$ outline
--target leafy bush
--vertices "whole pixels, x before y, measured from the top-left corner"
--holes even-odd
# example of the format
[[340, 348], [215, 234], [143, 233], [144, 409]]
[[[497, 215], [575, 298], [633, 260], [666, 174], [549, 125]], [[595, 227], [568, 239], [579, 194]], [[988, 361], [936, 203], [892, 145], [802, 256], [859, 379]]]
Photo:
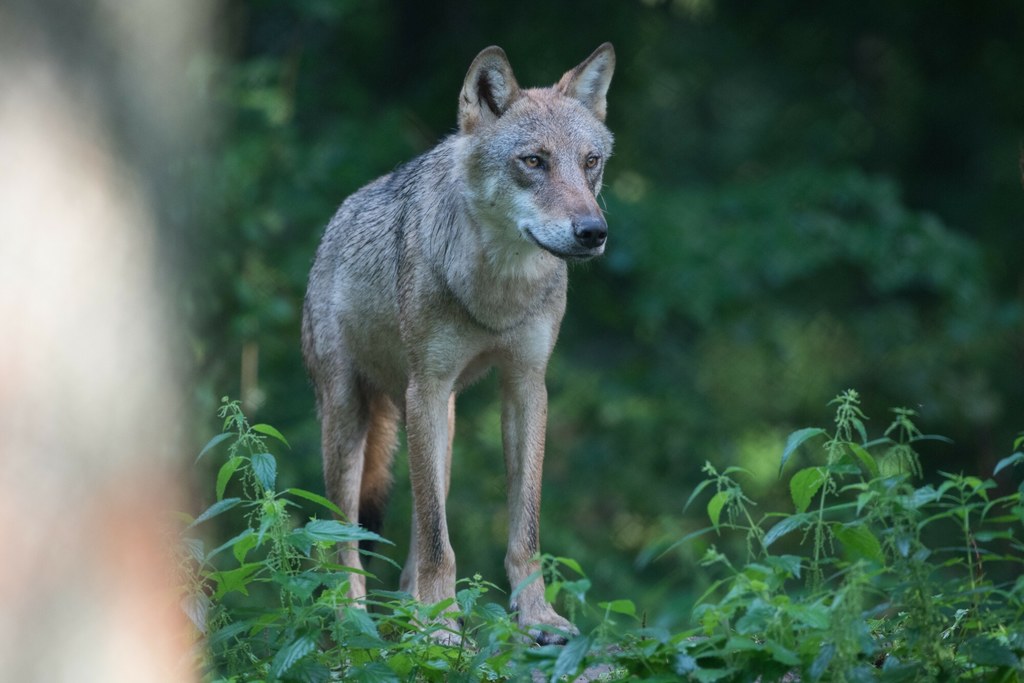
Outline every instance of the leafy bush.
[[[703, 566], [720, 568], [725, 573], [704, 595], [693, 613], [700, 627], [681, 655], [699, 680], [731, 679], [743, 671], [760, 671], [768, 681], [796, 670], [808, 681], [913, 680], [1017, 680], [1022, 671], [1024, 595], [1022, 544], [1013, 535], [1024, 520], [1020, 491], [993, 498], [993, 481], [940, 471], [938, 485], [912, 483], [923, 472], [915, 444], [940, 437], [922, 435], [913, 423], [913, 411], [900, 408], [882, 437], [869, 442], [856, 391], [849, 391], [838, 397], [834, 432], [813, 428], [793, 432], [782, 456], [781, 468], [804, 442], [824, 438], [822, 463], [795, 471], [788, 482], [795, 513], [768, 513], [755, 520], [753, 506], [735, 479], [743, 470], [731, 466], [720, 473], [708, 463], [709, 478], [695, 492], [713, 485], [715, 493], [706, 505], [713, 531], [739, 532], [746, 537], [747, 563], [739, 567], [712, 546], [705, 555]], [[779, 546], [798, 537], [801, 555], [775, 552]], [[1020, 451], [999, 463], [996, 472], [1024, 458]]]
[[[268, 438], [287, 446], [285, 438], [269, 424], [249, 425], [237, 402], [223, 401], [224, 432], [210, 441], [199, 457], [230, 441], [215, 483], [216, 502], [185, 526], [186, 608], [203, 647], [201, 666], [206, 680], [395, 681], [560, 680], [581, 673], [608, 680], [787, 681], [1014, 681], [1023, 678], [1024, 549], [1015, 534], [1024, 522], [1023, 488], [998, 496], [994, 481], [941, 471], [934, 483], [917, 483], [924, 471], [917, 448], [922, 441], [945, 439], [920, 433], [911, 410], [899, 409], [881, 437], [869, 440], [857, 393], [849, 390], [835, 399], [836, 417], [833, 429], [809, 428], [792, 433], [781, 457], [780, 474], [798, 451], [821, 441], [818, 462], [792, 473], [787, 483], [795, 511], [759, 514], [739, 483], [742, 468], [705, 466], [706, 478], [689, 499], [714, 491], [705, 506], [711, 526], [682, 538], [664, 552], [722, 534], [741, 538], [739, 554], [708, 547], [701, 565], [718, 577], [695, 605], [693, 628], [679, 632], [648, 626], [632, 601], [588, 602], [589, 580], [574, 559], [542, 556], [550, 601], [560, 600], [575, 622], [594, 625], [564, 646], [534, 646], [504, 608], [488, 599], [501, 589], [478, 576], [460, 582], [456, 599], [423, 606], [402, 593], [373, 590], [363, 605], [346, 596], [351, 569], [334, 563], [334, 544], [385, 540], [346, 521], [295, 518], [309, 503], [337, 514], [337, 507], [320, 495], [300, 489], [276, 490], [276, 457], [267, 451]], [[436, 617], [455, 608], [459, 613], [460, 646], [442, 646], [430, 635], [444, 627]], [[242, 530], [224, 542], [205, 542], [195, 535], [215, 516], [239, 525]], [[1023, 461], [1024, 434], [994, 473]], [[230, 487], [240, 491], [237, 497], [224, 497]]]
[[[526, 637], [503, 607], [480, 600], [496, 587], [478, 577], [462, 581], [456, 599], [425, 606], [398, 592], [376, 591], [361, 605], [346, 596], [352, 569], [334, 563], [334, 544], [367, 541], [388, 542], [380, 536], [341, 520], [311, 518], [301, 524], [294, 519], [307, 503], [340, 515], [338, 507], [317, 493], [295, 488], [276, 490], [276, 457], [267, 451], [268, 437], [288, 446], [284, 436], [268, 424], [249, 425], [237, 401], [222, 400], [223, 431], [202, 449], [200, 458], [228, 441], [227, 457], [215, 480], [216, 502], [185, 525], [183, 569], [187, 580], [183, 605], [202, 640], [205, 653], [201, 666], [207, 680], [276, 680], [323, 681], [337, 679], [370, 681], [425, 680], [507, 680], [526, 667], [559, 676], [573, 671], [587, 650], [579, 644], [566, 648], [524, 648]], [[589, 584], [573, 559], [545, 557], [542, 564], [549, 579], [548, 596], [553, 600], [562, 592], [572, 605], [582, 605]], [[463, 646], [454, 648], [439, 645], [430, 635], [445, 626], [436, 617], [454, 608], [459, 611]], [[230, 521], [243, 529], [223, 542], [207, 542], [195, 535], [205, 522], [240, 512], [241, 516]], [[241, 495], [224, 497], [232, 481]], [[387, 562], [393, 561], [383, 555], [361, 551]], [[578, 578], [565, 577], [572, 570]]]

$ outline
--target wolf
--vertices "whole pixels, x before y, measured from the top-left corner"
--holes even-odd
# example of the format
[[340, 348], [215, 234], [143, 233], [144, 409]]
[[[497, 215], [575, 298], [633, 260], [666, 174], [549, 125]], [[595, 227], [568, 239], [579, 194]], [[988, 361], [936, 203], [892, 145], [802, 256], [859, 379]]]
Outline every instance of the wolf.
[[[455, 558], [449, 539], [446, 500], [449, 488], [456, 393], [494, 366], [500, 375], [502, 437], [508, 488], [509, 533], [505, 567], [516, 597], [512, 606], [521, 627], [540, 643], [562, 643], [577, 630], [545, 601], [543, 579], [537, 579], [541, 482], [547, 412], [545, 373], [566, 307], [567, 265], [603, 254], [609, 229], [597, 199], [614, 138], [606, 125], [606, 97], [615, 64], [614, 48], [607, 42], [550, 88], [520, 88], [504, 51], [495, 45], [480, 52], [469, 68], [459, 96], [457, 131], [421, 156], [363, 187], [344, 201], [327, 226], [311, 268], [302, 321], [303, 356], [315, 389], [321, 426], [324, 476], [328, 495], [348, 519], [378, 530], [391, 486], [391, 468], [398, 424], [404, 417], [413, 500], [410, 552], [401, 575], [401, 588], [426, 604], [455, 596]], [[348, 543], [339, 550], [342, 564], [360, 569], [358, 547]], [[365, 597], [365, 576], [350, 574], [350, 597]], [[438, 639], [455, 643], [459, 637], [451, 633]]]

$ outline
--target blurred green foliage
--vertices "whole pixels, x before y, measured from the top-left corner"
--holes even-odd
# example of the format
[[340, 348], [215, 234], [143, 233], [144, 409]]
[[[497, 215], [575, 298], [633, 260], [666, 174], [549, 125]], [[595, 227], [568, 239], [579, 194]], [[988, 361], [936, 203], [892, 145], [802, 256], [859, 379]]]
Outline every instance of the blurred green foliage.
[[[659, 620], [676, 621], [703, 581], [693, 550], [652, 561], [667, 540], [704, 524], [681, 513], [705, 461], [740, 465], [762, 476], [756, 486], [786, 497], [764, 453], [781, 452], [786, 434], [813, 421], [830, 398], [849, 385], [859, 387], [870, 415], [892, 405], [909, 405], [957, 444], [931, 453], [930, 470], [989, 472], [1024, 416], [1023, 195], [1018, 164], [1024, 94], [1019, 77], [1024, 4], [1003, 2], [985, 4], [732, 2], [664, 0], [500, 4], [458, 1], [411, 3], [252, 0], [226, 3], [221, 18], [222, 49], [189, 65], [198, 96], [209, 99], [219, 117], [207, 130], [207, 151], [181, 162], [177, 171], [194, 192], [164, 240], [178, 265], [194, 363], [196, 415], [209, 416], [223, 393], [240, 394], [250, 415], [282, 427], [294, 446], [277, 470], [281, 484], [321, 491], [318, 433], [312, 395], [300, 360], [299, 321], [307, 271], [323, 227], [345, 195], [431, 146], [454, 129], [456, 96], [475, 53], [491, 43], [504, 46], [523, 85], [551, 83], [606, 39], [616, 44], [618, 64], [610, 95], [609, 124], [618, 140], [603, 195], [611, 231], [607, 257], [571, 273], [569, 309], [549, 373], [550, 408], [542, 540], [544, 549], [586, 564], [597, 595], [629, 595]], [[494, 379], [483, 381], [460, 399], [450, 517], [460, 573], [501, 577], [506, 513]], [[410, 505], [402, 458], [386, 535], [404, 552]], [[377, 566], [386, 589], [398, 584], [389, 567]]]

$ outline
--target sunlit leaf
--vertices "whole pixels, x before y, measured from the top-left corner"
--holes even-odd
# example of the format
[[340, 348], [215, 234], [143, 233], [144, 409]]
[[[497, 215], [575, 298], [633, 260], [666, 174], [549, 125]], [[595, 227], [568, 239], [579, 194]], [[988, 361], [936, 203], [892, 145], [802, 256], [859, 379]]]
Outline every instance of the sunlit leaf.
[[612, 601], [599, 603], [599, 607], [615, 613], [622, 614], [633, 617], [636, 617], [636, 608], [634, 602], [625, 598]]
[[820, 467], [812, 467], [803, 469], [794, 474], [790, 481], [790, 490], [792, 499], [798, 512], [802, 513], [807, 510], [813, 498], [827, 480], [827, 473], [825, 469]]
[[218, 501], [222, 499], [227, 485], [231, 477], [238, 468], [246, 459], [238, 455], [230, 457], [219, 470], [216, 481], [216, 497]]
[[719, 521], [722, 509], [729, 499], [729, 493], [726, 491], [720, 491], [711, 498], [707, 505], [707, 513], [713, 526], [717, 529], [719, 526]]
[[580, 564], [574, 559], [566, 557], [556, 557], [555, 560], [559, 563], [571, 569], [580, 576], [586, 576]]
[[261, 423], [251, 426], [252, 430], [272, 437], [280, 441], [290, 448], [290, 445], [283, 435], [275, 428], [270, 425]]
[[236, 569], [213, 573], [209, 576], [217, 585], [214, 597], [218, 599], [231, 592], [236, 591], [248, 596], [247, 586], [253, 575], [265, 565], [256, 561], [241, 566]]
[[335, 504], [325, 497], [300, 488], [290, 488], [285, 490], [286, 493], [299, 497], [318, 504], [326, 508], [335, 514], [343, 516], [342, 511]]
[[246, 529], [248, 533], [243, 532], [238, 539], [233, 543], [232, 554], [239, 563], [243, 563], [249, 551], [258, 545], [259, 540], [255, 532], [251, 529]]

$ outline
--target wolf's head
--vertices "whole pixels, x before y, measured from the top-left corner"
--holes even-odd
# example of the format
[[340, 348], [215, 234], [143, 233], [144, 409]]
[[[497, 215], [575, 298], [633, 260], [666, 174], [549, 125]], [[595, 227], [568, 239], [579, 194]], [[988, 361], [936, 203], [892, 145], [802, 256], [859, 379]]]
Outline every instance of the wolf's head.
[[504, 51], [492, 46], [478, 54], [469, 69], [460, 95], [459, 128], [466, 144], [464, 157], [467, 197], [493, 248], [507, 255], [527, 256], [537, 247], [562, 259], [583, 260], [602, 254], [609, 229], [596, 199], [601, 187], [604, 165], [612, 151], [613, 137], [603, 122], [606, 114], [606, 96], [616, 60], [612, 46], [606, 42], [581, 64], [564, 74], [557, 84], [547, 88], [520, 89]]

